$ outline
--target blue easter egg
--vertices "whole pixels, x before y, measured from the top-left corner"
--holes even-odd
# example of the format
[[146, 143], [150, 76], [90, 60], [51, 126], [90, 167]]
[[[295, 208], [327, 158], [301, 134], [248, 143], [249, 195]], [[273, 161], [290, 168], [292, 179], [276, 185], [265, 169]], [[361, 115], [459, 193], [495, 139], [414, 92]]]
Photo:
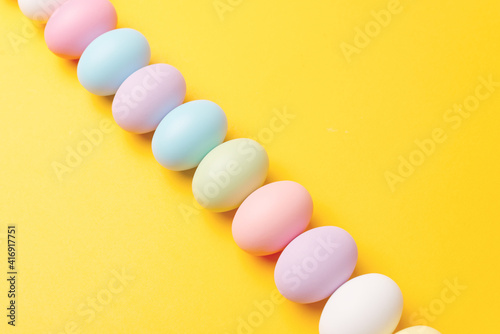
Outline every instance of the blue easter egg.
[[213, 102], [205, 100], [196, 100], [180, 105], [168, 113], [159, 124], [154, 134], [152, 141], [152, 147], [153, 153], [156, 159], [160, 164], [168, 169], [176, 171], [187, 170], [196, 167], [207, 154], [214, 148], [223, 142], [227, 132], [228, 124], [226, 116], [222, 109], [218, 105]]
[[82, 55], [78, 64], [77, 73], [80, 83], [90, 92], [97, 95], [106, 96], [115, 94], [120, 86], [131, 74], [145, 66], [149, 63], [151, 56], [151, 52], [149, 44], [145, 37], [140, 32], [127, 28], [122, 29], [118, 29], [107, 32], [96, 38], [85, 50]]

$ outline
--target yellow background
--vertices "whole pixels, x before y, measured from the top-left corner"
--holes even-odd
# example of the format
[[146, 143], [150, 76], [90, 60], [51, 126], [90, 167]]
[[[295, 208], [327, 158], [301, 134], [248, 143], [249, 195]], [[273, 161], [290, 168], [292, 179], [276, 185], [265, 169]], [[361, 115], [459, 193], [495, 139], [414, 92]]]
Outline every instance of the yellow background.
[[[389, 0], [347, 1], [221, 0], [233, 9], [219, 16], [212, 0], [150, 1], [113, 0], [119, 14], [119, 27], [133, 27], [146, 35], [153, 49], [153, 62], [168, 62], [180, 69], [189, 84], [187, 100], [210, 99], [224, 107], [230, 123], [229, 138], [258, 136], [268, 129], [277, 109], [295, 115], [294, 120], [265, 143], [271, 162], [269, 181], [292, 179], [306, 186], [316, 202], [312, 226], [337, 225], [351, 232], [359, 247], [359, 260], [355, 275], [378, 271], [393, 278], [401, 287], [406, 300], [400, 330], [422, 318], [420, 309], [432, 307], [430, 325], [444, 333], [497, 333], [499, 306], [499, 199], [500, 87], [454, 130], [443, 118], [447, 110], [473, 94], [481, 76], [500, 80], [500, 1], [401, 0], [402, 11], [348, 62], [340, 47], [342, 42], [353, 44], [357, 28], [373, 21], [370, 11], [387, 8]], [[170, 173], [155, 162], [150, 149], [151, 135], [135, 136], [115, 127], [78, 166], [58, 179], [52, 163], [64, 163], [67, 146], [75, 148], [86, 139], [81, 131], [98, 129], [101, 121], [110, 119], [111, 98], [94, 97], [80, 86], [76, 77], [76, 63], [57, 58], [45, 48], [42, 28], [33, 29], [12, 0], [0, 0], [0, 148], [1, 170], [0, 197], [1, 333], [71, 333], [72, 326], [82, 333], [237, 333], [239, 321], [258, 316], [256, 302], [269, 301], [274, 290], [273, 271], [276, 258], [255, 258], [240, 251], [233, 242], [230, 228], [231, 214], [213, 214], [194, 207], [190, 186], [192, 172]], [[250, 333], [316, 333], [323, 303], [302, 306], [288, 301], [278, 304]], [[397, 172], [399, 155], [407, 158], [417, 148], [413, 141], [430, 138], [433, 128], [443, 128], [448, 139], [392, 192], [385, 178], [386, 171]], [[19, 285], [17, 326], [14, 330], [6, 325], [6, 226], [17, 224]], [[109, 294], [109, 284], [116, 284], [113, 273], [124, 270], [134, 278], [90, 319], [77, 311], [91, 299]], [[448, 280], [468, 287], [447, 304], [441, 300]]]

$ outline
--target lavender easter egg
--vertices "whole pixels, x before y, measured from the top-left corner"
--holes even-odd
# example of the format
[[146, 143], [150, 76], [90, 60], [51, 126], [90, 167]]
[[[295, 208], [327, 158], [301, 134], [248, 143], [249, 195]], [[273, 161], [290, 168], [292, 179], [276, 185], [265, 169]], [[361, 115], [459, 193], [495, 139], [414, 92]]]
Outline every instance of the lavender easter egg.
[[113, 116], [118, 125], [125, 130], [131, 132], [140, 134], [154, 131], [165, 116], [173, 109], [182, 104], [186, 93], [186, 83], [181, 73], [173, 66], [166, 64], [154, 64], [142, 68], [130, 75], [120, 86], [113, 100], [112, 109]]
[[292, 301], [299, 303], [313, 303], [329, 297], [337, 288], [347, 281], [352, 274], [356, 265], [358, 254], [356, 243], [349, 233], [339, 227], [329, 226], [324, 226], [307, 231], [290, 242], [279, 257], [275, 270], [275, 282], [278, 289], [283, 296]]

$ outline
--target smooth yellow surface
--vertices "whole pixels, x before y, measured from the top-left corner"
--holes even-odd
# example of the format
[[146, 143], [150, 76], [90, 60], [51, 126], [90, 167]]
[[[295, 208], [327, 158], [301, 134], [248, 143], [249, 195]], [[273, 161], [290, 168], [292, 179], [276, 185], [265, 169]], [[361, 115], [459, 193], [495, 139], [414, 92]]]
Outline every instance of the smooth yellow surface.
[[[229, 117], [230, 137], [257, 137], [266, 145], [271, 161], [269, 181], [288, 179], [302, 183], [311, 193], [315, 202], [313, 226], [336, 225], [349, 230], [359, 245], [359, 261], [355, 275], [377, 272], [391, 276], [401, 287], [406, 301], [400, 329], [425, 323], [444, 333], [497, 333], [499, 306], [499, 201], [500, 86], [467, 118], [460, 119], [446, 111], [472, 96], [482, 77], [500, 81], [500, 1], [401, 0], [399, 13], [360, 48], [347, 60], [340, 46], [355, 45], [356, 28], [373, 22], [370, 12], [394, 6], [385, 0], [353, 1], [217, 0], [213, 0], [151, 1], [113, 0], [119, 14], [119, 26], [139, 29], [151, 42], [154, 62], [169, 62], [184, 74], [188, 84], [188, 99], [210, 99], [221, 105]], [[240, 333], [316, 333], [323, 303], [303, 305], [279, 301], [274, 294], [273, 270], [276, 258], [254, 258], [238, 249], [231, 238], [231, 215], [206, 212], [193, 205], [190, 183], [193, 172], [177, 173], [164, 170], [151, 156], [150, 135], [136, 136], [113, 127], [78, 165], [57, 178], [53, 163], [65, 163], [67, 149], [86, 145], [83, 130], [92, 131], [111, 120], [111, 99], [91, 96], [77, 82], [75, 63], [56, 58], [46, 48], [40, 26], [33, 30], [13, 0], [0, 0], [0, 154], [2, 166], [0, 173], [0, 278], [0, 333], [238, 333], [238, 326], [247, 328]], [[17, 224], [19, 285], [17, 328], [6, 325], [6, 225]], [[431, 138], [437, 127], [446, 138], [414, 173], [391, 188], [386, 180], [387, 172], [397, 173], [400, 155], [407, 158], [418, 148], [413, 141]], [[291, 114], [285, 125], [270, 130], [277, 112]], [[114, 277], [124, 269], [125, 286]], [[268, 305], [264, 316], [256, 304]], [[461, 287], [454, 291], [447, 286], [457, 283]]]

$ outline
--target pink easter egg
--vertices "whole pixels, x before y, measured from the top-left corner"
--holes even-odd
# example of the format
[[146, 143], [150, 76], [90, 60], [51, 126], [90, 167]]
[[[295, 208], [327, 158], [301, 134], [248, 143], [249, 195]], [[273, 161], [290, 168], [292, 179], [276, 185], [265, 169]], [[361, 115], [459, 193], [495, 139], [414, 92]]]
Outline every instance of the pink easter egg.
[[300, 184], [290, 181], [281, 181], [268, 184], [258, 189], [248, 196], [241, 205], [235, 215], [232, 226], [233, 237], [238, 246], [250, 254], [261, 256], [272, 254], [281, 251], [291, 241], [305, 230], [309, 223], [313, 212], [313, 203], [309, 192]]
[[107, 0], [69, 0], [56, 10], [49, 19], [45, 28], [45, 40], [48, 47], [52, 52], [60, 57], [68, 59], [79, 59], [86, 47], [97, 37], [106, 32], [116, 28], [117, 20], [117, 15], [114, 6]]
[[338, 288], [350, 278], [356, 265], [358, 254], [356, 243], [349, 233], [339, 227], [325, 226], [312, 229], [303, 233], [289, 243], [280, 256], [275, 267], [275, 283], [280, 293], [289, 300], [299, 303], [313, 303], [329, 297]]
[[125, 130], [135, 133], [145, 133], [154, 131], [165, 116], [175, 108], [182, 104], [186, 93], [186, 83], [183, 76], [175, 67], [165, 64], [154, 64], [142, 68], [130, 75], [121, 85], [116, 93], [113, 101], [112, 110], [113, 116], [118, 125]]

